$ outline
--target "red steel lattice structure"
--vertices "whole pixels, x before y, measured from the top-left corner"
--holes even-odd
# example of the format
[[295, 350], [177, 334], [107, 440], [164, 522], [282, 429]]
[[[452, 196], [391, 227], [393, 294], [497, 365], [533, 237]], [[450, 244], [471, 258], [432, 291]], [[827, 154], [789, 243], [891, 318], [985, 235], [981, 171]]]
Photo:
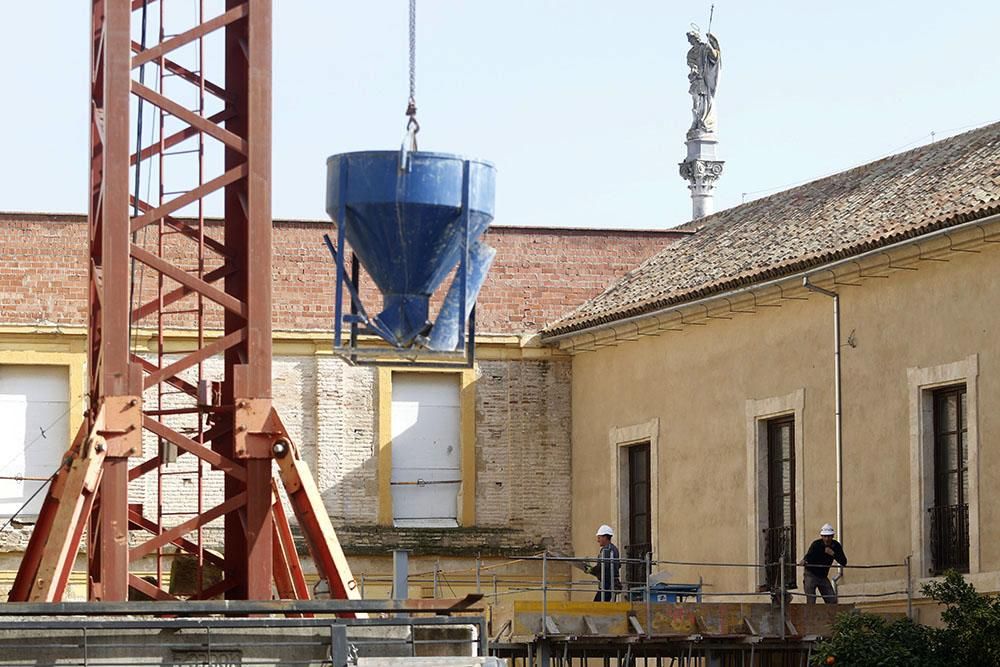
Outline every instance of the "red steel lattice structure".
[[[270, 600], [273, 587], [281, 598], [307, 599], [308, 591], [277, 490], [283, 485], [321, 577], [328, 581], [333, 598], [357, 598], [351, 574], [313, 480], [271, 403], [271, 0], [227, 0], [221, 14], [205, 19], [203, 1], [193, 26], [170, 37], [163, 31], [164, 4], [160, 8], [160, 41], [147, 47], [132, 38], [136, 15], [156, 0], [92, 0], [89, 242], [90, 252], [88, 365], [89, 407], [83, 424], [50, 488], [10, 594], [10, 601], [61, 601], [86, 527], [88, 594], [90, 600], [125, 601], [131, 589], [156, 600], [178, 599], [165, 589], [158, 558], [168, 546], [222, 569], [222, 580], [205, 587], [201, 575], [194, 600], [224, 595], [229, 599]], [[164, 475], [171, 447], [184, 459], [196, 459], [199, 479], [203, 465], [225, 474], [222, 502], [205, 510], [199, 493], [196, 511], [167, 511], [172, 499], [158, 478], [157, 518], [145, 516], [141, 503], [129, 501], [129, 484], [149, 474]], [[197, 185], [181, 192], [164, 193], [164, 158], [171, 147], [197, 141]], [[174, 59], [179, 48], [195, 45], [203, 55], [205, 38], [221, 35], [225, 56], [223, 81], [210, 81], [200, 60], [197, 72]], [[197, 343], [174, 359], [163, 354], [163, 321], [176, 313], [187, 313], [197, 327]], [[161, 132], [157, 142], [131, 150], [131, 95], [158, 110]], [[160, 197], [155, 203], [130, 192], [130, 170], [159, 161]], [[156, 361], [131, 349], [131, 328], [155, 317], [158, 336]], [[204, 223], [202, 200], [214, 192], [224, 196], [224, 225], [210, 229]], [[193, 111], [161, 84], [166, 74], [189, 84], [201, 100]], [[202, 528], [218, 520], [224, 521], [222, 554], [208, 550], [201, 543]], [[224, 147], [221, 172], [206, 180], [204, 145], [213, 141]], [[133, 296], [145, 297], [132, 263], [157, 276], [156, 297], [134, 304]], [[155, 584], [130, 572], [130, 563], [153, 554], [158, 556]], [[159, 92], [139, 82], [136, 74], [149, 62], [160, 71]], [[165, 236], [174, 244], [190, 244], [198, 266], [183, 266]], [[213, 308], [222, 323], [222, 334], [210, 339], [204, 335], [206, 312]], [[202, 378], [205, 361], [222, 356], [221, 378], [214, 384]], [[174, 421], [182, 414], [194, 420], [193, 433], [182, 433]], [[138, 233], [156, 227], [156, 243], [140, 243]], [[192, 206], [199, 212], [196, 219], [179, 219], [173, 215]], [[181, 126], [165, 136], [164, 116]], [[205, 97], [213, 98], [218, 112], [208, 113]], [[172, 407], [164, 408], [165, 387], [173, 397]]]

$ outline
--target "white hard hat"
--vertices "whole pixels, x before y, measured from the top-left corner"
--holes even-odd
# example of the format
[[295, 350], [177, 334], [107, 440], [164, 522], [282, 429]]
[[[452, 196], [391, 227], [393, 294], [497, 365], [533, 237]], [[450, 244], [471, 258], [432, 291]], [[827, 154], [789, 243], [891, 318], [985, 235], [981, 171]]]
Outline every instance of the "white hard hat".
[[596, 533], [596, 536], [603, 536], [601, 535], [613, 536], [613, 530], [609, 525], [605, 524], [599, 527]]
[[820, 528], [819, 534], [822, 536], [831, 536], [835, 534], [834, 528], [831, 524], [827, 523]]

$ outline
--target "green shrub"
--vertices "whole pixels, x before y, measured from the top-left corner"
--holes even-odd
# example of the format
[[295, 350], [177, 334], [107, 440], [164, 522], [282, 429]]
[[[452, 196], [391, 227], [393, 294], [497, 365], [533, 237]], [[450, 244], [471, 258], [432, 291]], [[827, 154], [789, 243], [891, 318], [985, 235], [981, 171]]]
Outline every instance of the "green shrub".
[[939, 636], [941, 664], [1000, 666], [1000, 600], [995, 596], [981, 595], [956, 572], [950, 570], [942, 580], [932, 582], [922, 587], [923, 594], [947, 606], [941, 616], [946, 627], [936, 632]]
[[832, 637], [817, 644], [811, 661], [814, 666], [861, 667], [884, 667], [993, 666], [1000, 665], [1000, 601], [994, 596], [981, 595], [955, 571], [949, 571], [942, 579], [923, 586], [922, 593], [947, 607], [941, 614], [945, 628], [932, 628], [915, 623], [905, 618], [891, 621], [876, 615], [861, 613], [842, 613], [834, 623]]
[[[839, 667], [872, 666], [897, 667], [920, 667], [937, 665], [933, 631], [906, 618], [890, 621], [880, 616], [863, 613], [847, 613], [839, 615], [834, 624], [832, 637], [818, 644], [813, 653], [813, 665], [824, 665], [833, 664]], [[832, 655], [834, 662], [827, 662]]]

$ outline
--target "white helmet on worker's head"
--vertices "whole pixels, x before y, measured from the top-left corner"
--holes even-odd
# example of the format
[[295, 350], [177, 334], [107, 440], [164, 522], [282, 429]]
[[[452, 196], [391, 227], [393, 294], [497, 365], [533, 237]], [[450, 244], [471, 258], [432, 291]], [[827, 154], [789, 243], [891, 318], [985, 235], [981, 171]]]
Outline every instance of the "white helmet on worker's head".
[[830, 523], [825, 523], [821, 528], [819, 532], [820, 536], [833, 536], [835, 533], [834, 527]]
[[605, 524], [599, 527], [596, 533], [596, 536], [605, 536], [612, 537], [614, 533], [612, 529], [609, 525]]

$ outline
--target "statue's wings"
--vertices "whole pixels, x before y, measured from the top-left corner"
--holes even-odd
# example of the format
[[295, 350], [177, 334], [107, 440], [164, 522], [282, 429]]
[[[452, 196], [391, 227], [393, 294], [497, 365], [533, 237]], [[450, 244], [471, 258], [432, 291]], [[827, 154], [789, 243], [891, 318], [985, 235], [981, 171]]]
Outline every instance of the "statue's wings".
[[706, 65], [704, 74], [706, 85], [711, 95], [714, 96], [716, 92], [722, 58], [721, 53], [721, 48], [718, 39], [710, 32], [707, 36], [708, 43], [711, 49], [706, 55]]

